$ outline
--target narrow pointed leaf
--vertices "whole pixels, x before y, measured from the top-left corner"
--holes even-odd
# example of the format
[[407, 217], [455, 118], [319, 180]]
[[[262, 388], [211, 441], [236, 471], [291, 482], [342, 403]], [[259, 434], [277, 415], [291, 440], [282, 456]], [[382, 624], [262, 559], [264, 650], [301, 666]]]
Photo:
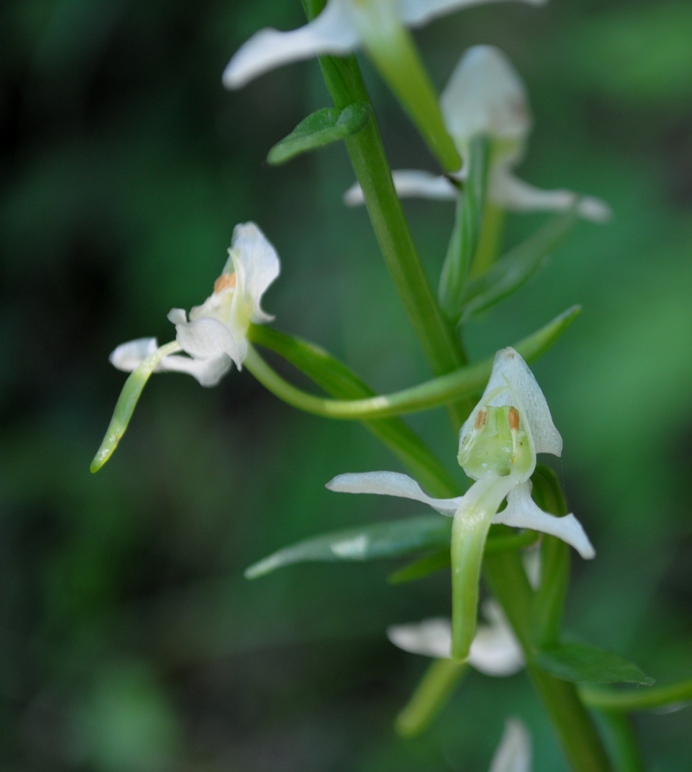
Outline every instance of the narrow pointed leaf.
[[340, 110], [334, 107], [320, 109], [300, 122], [293, 131], [270, 150], [266, 160], [274, 166], [284, 163], [298, 155], [318, 149], [328, 144], [341, 140], [358, 132], [368, 123], [370, 116], [370, 107], [364, 102], [355, 102]]
[[455, 223], [441, 274], [439, 293], [440, 303], [447, 316], [454, 321], [459, 320], [463, 307], [464, 289], [478, 244], [480, 236], [486, 191], [488, 171], [490, 144], [486, 137], [476, 135], [469, 144], [468, 155], [468, 175], [457, 203]]
[[292, 564], [306, 562], [361, 562], [385, 558], [394, 558], [414, 553], [440, 549], [450, 544], [452, 519], [431, 515], [374, 524], [321, 535], [284, 548], [249, 567], [244, 574], [248, 578], [253, 579]]
[[465, 285], [461, 299], [462, 318], [466, 319], [487, 309], [517, 291], [533, 276], [546, 265], [551, 255], [563, 242], [577, 221], [577, 212], [574, 208], [556, 216], [526, 240], [499, 259], [488, 271]]
[[542, 670], [560, 679], [579, 683], [583, 682], [604, 683], [632, 683], [649, 686], [655, 681], [643, 673], [638, 666], [613, 653], [586, 644], [576, 643], [566, 643], [540, 650], [535, 656], [534, 664]]

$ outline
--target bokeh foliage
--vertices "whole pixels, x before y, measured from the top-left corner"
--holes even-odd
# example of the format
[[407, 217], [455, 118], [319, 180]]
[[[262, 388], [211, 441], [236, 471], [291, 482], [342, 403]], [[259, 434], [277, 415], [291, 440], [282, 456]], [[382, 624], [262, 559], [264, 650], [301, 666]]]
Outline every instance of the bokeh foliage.
[[[310, 337], [343, 357], [376, 388], [391, 390], [429, 376], [383, 268], [363, 211], [343, 209], [339, 199], [352, 180], [343, 148], [334, 146], [276, 169], [265, 164], [266, 152], [309, 112], [329, 104], [315, 61], [296, 64], [266, 75], [238, 93], [223, 92], [219, 76], [230, 54], [256, 29], [268, 25], [286, 29], [303, 23], [299, 2], [12, 0], [2, 5], [0, 121], [4, 141], [0, 213], [3, 248], [0, 318], [0, 541], [2, 576], [0, 757], [4, 768], [71, 770], [484, 770], [501, 732], [505, 709], [525, 718], [535, 739], [536, 770], [560, 770], [559, 750], [522, 675], [497, 681], [472, 674], [433, 730], [413, 743], [397, 740], [390, 724], [426, 665], [394, 648], [383, 637], [386, 625], [444, 613], [450, 600], [444, 574], [399, 588], [384, 582], [393, 565], [295, 567], [249, 584], [241, 570], [272, 550], [317, 532], [419, 512], [414, 504], [333, 496], [322, 487], [334, 473], [398, 467], [361, 427], [297, 415], [262, 390], [247, 373], [234, 373], [213, 391], [176, 375], [153, 377], [117, 457], [95, 478], [87, 471], [124, 377], [108, 365], [107, 354], [118, 342], [144, 335], [173, 336], [165, 312], [201, 302], [221, 268], [234, 223], [255, 219], [280, 251], [284, 273], [265, 300], [280, 329]], [[599, 550], [596, 562], [576, 566], [568, 627], [636, 661], [663, 684], [692, 673], [689, 471], [692, 454], [692, 310], [692, 141], [690, 7], [683, 1], [565, 0], [537, 10], [518, 4], [494, 4], [451, 16], [415, 34], [440, 88], [464, 47], [481, 42], [504, 47], [527, 82], [537, 123], [521, 176], [542, 187], [567, 187], [606, 198], [616, 215], [605, 228], [582, 223], [545, 272], [516, 296], [473, 324], [468, 342], [474, 356], [486, 356], [579, 301], [586, 310], [564, 339], [535, 369], [566, 444], [559, 471], [572, 505]], [[636, 716], [645, 753], [658, 770], [688, 770], [690, 713]], [[393, 167], [435, 167], [395, 102], [364, 63]], [[410, 201], [406, 209], [431, 278], [439, 273], [453, 214], [451, 205]], [[439, 415], [412, 417], [412, 422], [452, 464], [456, 443]], [[510, 218], [507, 243], [515, 243], [542, 220], [536, 215]]]

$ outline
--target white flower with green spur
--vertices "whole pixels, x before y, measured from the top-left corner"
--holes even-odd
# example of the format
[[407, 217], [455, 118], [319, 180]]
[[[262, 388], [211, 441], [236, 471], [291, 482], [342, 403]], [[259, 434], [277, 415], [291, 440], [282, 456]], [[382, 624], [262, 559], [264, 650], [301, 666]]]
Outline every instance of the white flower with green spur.
[[[493, 676], [509, 676], [519, 671], [524, 665], [523, 653], [500, 607], [494, 600], [489, 598], [483, 604], [483, 613], [488, 623], [479, 624], [469, 652], [468, 663], [482, 674]], [[387, 636], [392, 643], [404, 651], [437, 659], [447, 659], [451, 658], [452, 636], [451, 622], [449, 618], [432, 618], [416, 623], [390, 626], [387, 630]]]
[[[492, 46], [483, 45], [470, 48], [458, 63], [441, 95], [440, 102], [445, 125], [465, 163], [460, 172], [442, 176], [419, 170], [400, 170], [392, 172], [394, 183], [399, 197], [420, 197], [438, 200], [455, 200], [459, 194], [467, 173], [468, 147], [473, 136], [485, 136], [491, 141], [491, 154], [488, 197], [491, 202], [500, 208], [519, 212], [567, 210], [576, 205], [578, 214], [585, 219], [601, 222], [609, 218], [612, 212], [606, 203], [594, 197], [583, 196], [568, 190], [541, 190], [519, 179], [514, 174], [514, 169], [523, 159], [532, 125], [532, 118], [524, 85], [504, 53]], [[357, 183], [344, 194], [345, 203], [352, 206], [363, 203], [363, 192]]]
[[[228, 371], [234, 362], [240, 370], [248, 349], [247, 332], [251, 323], [263, 323], [273, 320], [261, 308], [261, 297], [280, 273], [280, 263], [276, 251], [255, 223], [250, 222], [235, 226], [228, 259], [221, 274], [215, 283], [213, 292], [202, 305], [193, 307], [188, 316], [184, 310], [176, 308], [170, 311], [168, 318], [176, 327], [176, 343], [158, 347], [156, 338], [143, 338], [127, 342], [117, 347], [110, 356], [110, 361], [116, 368], [128, 372], [135, 371], [148, 357], [155, 357], [166, 349], [153, 368], [153, 372], [175, 371], [189, 373], [204, 386], [215, 386]], [[179, 356], [176, 352], [183, 352], [189, 356]]]
[[[411, 477], [395, 472], [377, 472], [338, 475], [326, 487], [336, 492], [380, 494], [417, 500], [454, 519], [451, 549], [452, 573], [452, 655], [455, 660], [466, 660], [475, 634], [480, 572], [485, 543], [491, 523], [496, 523], [543, 532], [557, 537], [574, 547], [584, 559], [594, 558], [595, 552], [581, 525], [573, 515], [558, 517], [542, 511], [532, 500], [530, 478], [535, 468], [537, 452], [561, 456], [562, 440], [554, 424], [544, 395], [530, 370], [520, 355], [510, 347], [497, 352], [489, 381], [482, 397], [461, 429], [458, 460], [464, 470], [475, 482], [464, 496], [447, 499], [429, 497]], [[506, 499], [506, 508], [499, 510]]]
[[[359, 49], [369, 37], [373, 26], [373, 19], [380, 21], [384, 18], [406, 26], [413, 27], [421, 26], [435, 18], [464, 8], [499, 1], [495, 0], [328, 0], [324, 9], [313, 21], [295, 30], [283, 32], [268, 28], [255, 33], [233, 56], [223, 74], [224, 85], [231, 89], [239, 88], [261, 74], [284, 64], [326, 54], [342, 56]], [[541, 5], [547, 0], [520, 0], [533, 5]]]
[[167, 317], [176, 327], [176, 340], [159, 347], [156, 338], [140, 338], [120, 345], [110, 354], [110, 361], [116, 368], [131, 373], [124, 385], [102, 442], [90, 466], [92, 472], [98, 471], [110, 458], [126, 430], [138, 400], [150, 376], [156, 372], [183, 372], [192, 375], [202, 386], [215, 386], [235, 362], [239, 370], [248, 352], [247, 332], [251, 323], [263, 323], [273, 319], [260, 308], [263, 294], [279, 274], [280, 264], [275, 250], [258, 227], [252, 222], [235, 226], [228, 259], [221, 274], [215, 283], [213, 292], [202, 305], [192, 308], [188, 316], [183, 309], [172, 309]]

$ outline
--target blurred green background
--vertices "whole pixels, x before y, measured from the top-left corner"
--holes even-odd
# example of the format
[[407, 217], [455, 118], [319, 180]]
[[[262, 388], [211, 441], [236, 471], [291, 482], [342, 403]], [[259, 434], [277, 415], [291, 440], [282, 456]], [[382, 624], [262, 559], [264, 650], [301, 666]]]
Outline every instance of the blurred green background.
[[[353, 182], [343, 146], [335, 146], [277, 169], [265, 165], [266, 151], [311, 110], [330, 104], [314, 61], [290, 65], [263, 76], [238, 93], [224, 92], [219, 77], [230, 55], [257, 29], [269, 25], [287, 30], [304, 23], [298, 0], [172, 1], [9, 0], [0, 7], [2, 46], [0, 225], [3, 249], [0, 318], [0, 597], [0, 764], [7, 770], [153, 771], [485, 770], [509, 713], [520, 716], [532, 729], [536, 770], [564, 769], [556, 742], [523, 675], [501, 680], [470, 674], [436, 725], [418, 741], [397, 740], [390, 725], [428, 663], [397, 650], [383, 637], [386, 625], [447, 613], [449, 597], [446, 574], [394, 589], [384, 582], [393, 564], [295, 567], [250, 584], [241, 577], [244, 567], [280, 546], [321, 531], [419, 512], [414, 504], [335, 496], [322, 487], [334, 473], [400, 467], [361, 427], [298, 415], [263, 390], [248, 374], [235, 372], [212, 391], [176, 374], [152, 378], [118, 453], [97, 477], [87, 471], [125, 377], [106, 361], [115, 344], [147, 334], [170, 340], [169, 308], [188, 308], [208, 296], [236, 223], [255, 219], [281, 254], [283, 273], [263, 303], [280, 329], [313, 339], [345, 359], [377, 389], [393, 390], [428, 376], [361, 210], [345, 210], [339, 196]], [[534, 367], [566, 444], [558, 470], [572, 505], [599, 551], [594, 563], [576, 561], [567, 619], [573, 633], [631, 658], [662, 684], [692, 675], [689, 477], [692, 458], [692, 217], [692, 8], [687, 1], [562, 0], [539, 10], [517, 3], [493, 4], [450, 15], [415, 33], [439, 89], [464, 48], [477, 43], [494, 43], [507, 51], [529, 87], [536, 123], [521, 177], [542, 187], [565, 187], [606, 198], [616, 215], [608, 226], [581, 224], [548, 269], [519, 294], [470, 326], [467, 343], [475, 358], [515, 341], [575, 302], [585, 311], [558, 346]], [[635, 717], [644, 753], [654, 770], [688, 770], [692, 711]], [[364, 67], [393, 166], [436, 168], [399, 108], [365, 61]], [[432, 280], [436, 283], [453, 214], [451, 204], [407, 201], [413, 232]], [[453, 466], [455, 442], [439, 410], [411, 420]], [[532, 231], [545, 217], [512, 216], [507, 233], [508, 245]]]

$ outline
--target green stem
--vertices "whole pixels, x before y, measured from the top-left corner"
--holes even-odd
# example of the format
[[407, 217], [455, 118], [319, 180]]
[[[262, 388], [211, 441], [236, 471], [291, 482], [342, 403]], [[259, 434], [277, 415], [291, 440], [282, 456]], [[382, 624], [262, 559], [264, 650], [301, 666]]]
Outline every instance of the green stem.
[[447, 702], [454, 688], [464, 673], [467, 667], [465, 663], [458, 663], [448, 659], [439, 659], [432, 662], [406, 706], [400, 711], [395, 721], [395, 728], [400, 735], [406, 737], [413, 737], [419, 734], [427, 728]]
[[[463, 366], [467, 360], [456, 339], [454, 330], [442, 313], [416, 250], [401, 204], [395, 190], [374, 112], [372, 118], [360, 132], [347, 138], [345, 142], [351, 163], [364, 195], [365, 203], [377, 241], [394, 284], [417, 337], [435, 375], [441, 375]], [[319, 59], [325, 82], [336, 107], [342, 109], [355, 102], [365, 101], [371, 103], [355, 57], [339, 58], [325, 55]], [[460, 425], [473, 407], [469, 400], [465, 400], [449, 407], [453, 422]], [[325, 4], [320, 0], [303, 0], [309, 19], [313, 19]]]
[[384, 3], [379, 0], [371, 0], [361, 6], [354, 6], [364, 48], [382, 76], [391, 88], [415, 125], [426, 143], [446, 172], [457, 172], [461, 167], [462, 161], [458, 151], [446, 128], [437, 97], [410, 33], [400, 22], [393, 3]]
[[[387, 395], [380, 395], [362, 399], [346, 400], [333, 400], [309, 394], [291, 385], [275, 372], [250, 345], [244, 364], [247, 368], [267, 389], [292, 406], [310, 413], [334, 419], [349, 420], [372, 420], [439, 407], [452, 401], [471, 397], [480, 392], [488, 379], [493, 366], [494, 356], [410, 388]], [[532, 361], [555, 342], [580, 311], [579, 307], [573, 307], [536, 332], [516, 344], [515, 347], [525, 360]], [[254, 332], [253, 337], [257, 340], [258, 333]]]
[[[540, 561], [541, 570], [540, 581], [533, 600], [533, 614], [534, 636], [537, 646], [542, 647], [559, 643], [565, 601], [569, 584], [570, 554], [569, 546], [555, 536], [544, 535], [541, 546]], [[542, 510], [557, 516], [564, 516], [568, 514], [568, 508], [560, 485], [555, 473], [543, 464], [538, 464], [532, 477], [534, 498]]]
[[549, 715], [566, 756], [573, 769], [579, 772], [605, 772], [611, 768], [607, 755], [592, 719], [580, 700], [574, 684], [560, 680], [543, 672], [533, 665], [532, 660], [535, 651], [531, 618], [532, 612], [533, 594], [521, 562], [520, 556], [516, 553], [487, 554], [484, 564], [485, 576], [492, 591], [501, 605], [525, 654], [527, 671], [536, 691]]
[[601, 717], [608, 731], [609, 742], [614, 761], [614, 766], [617, 772], [645, 772], [645, 767], [639, 751], [636, 735], [629, 716], [618, 711], [601, 711]]
[[580, 687], [579, 691], [585, 703], [592, 707], [604, 710], [617, 710], [623, 712], [650, 710], [678, 705], [683, 703], [692, 702], [692, 679], [665, 686], [651, 687], [644, 690], [630, 691], [610, 690], [598, 687], [584, 686]]

